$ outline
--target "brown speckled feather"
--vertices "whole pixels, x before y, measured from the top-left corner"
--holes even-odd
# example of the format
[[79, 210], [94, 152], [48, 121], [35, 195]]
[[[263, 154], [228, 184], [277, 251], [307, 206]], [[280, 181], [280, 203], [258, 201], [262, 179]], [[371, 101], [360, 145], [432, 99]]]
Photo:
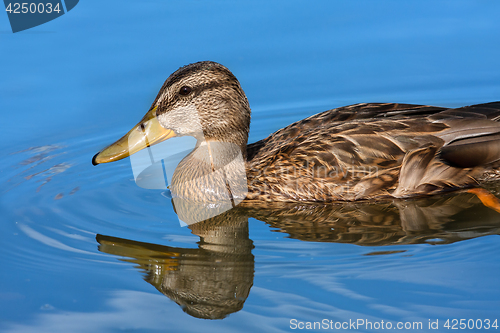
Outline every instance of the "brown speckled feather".
[[[500, 102], [451, 110], [437, 107], [394, 104], [360, 104], [327, 111], [305, 119], [280, 130], [263, 140], [248, 146], [248, 166], [249, 200], [284, 201], [345, 201], [428, 195], [474, 185], [487, 166], [500, 158], [498, 135], [500, 126], [497, 122], [500, 112]], [[454, 160], [460, 160], [460, 149], [471, 145], [480, 157], [474, 157], [479, 163], [466, 162], [467, 167], [459, 167]], [[460, 147], [451, 150], [447, 147]], [[468, 160], [466, 154], [462, 159]]]

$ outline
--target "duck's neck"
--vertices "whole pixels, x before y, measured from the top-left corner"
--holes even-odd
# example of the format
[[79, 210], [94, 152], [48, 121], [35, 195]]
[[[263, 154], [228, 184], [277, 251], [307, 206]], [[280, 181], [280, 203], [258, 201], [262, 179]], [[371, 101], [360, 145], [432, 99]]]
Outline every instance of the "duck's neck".
[[170, 190], [174, 196], [199, 202], [217, 202], [226, 201], [243, 200], [246, 195], [247, 188], [246, 173], [246, 139], [243, 146], [230, 141], [198, 140], [195, 149], [182, 160], [177, 167], [173, 175]]

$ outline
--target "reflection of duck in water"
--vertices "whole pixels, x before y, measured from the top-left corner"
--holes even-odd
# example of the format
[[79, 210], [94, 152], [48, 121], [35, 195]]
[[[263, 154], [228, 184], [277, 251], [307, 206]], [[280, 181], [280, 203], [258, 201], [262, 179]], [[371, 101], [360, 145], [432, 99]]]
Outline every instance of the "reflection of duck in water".
[[313, 204], [279, 203], [270, 205], [266, 208], [258, 206], [243, 208], [249, 216], [264, 221], [281, 232], [289, 234], [291, 238], [295, 238], [306, 241], [349, 243], [366, 246], [373, 246], [422, 243], [445, 244], [486, 235], [500, 234], [500, 214], [484, 206], [474, 194], [461, 192], [438, 197], [429, 197], [410, 200], [397, 200], [373, 203]]
[[209, 319], [220, 319], [225, 317], [229, 314], [241, 310], [253, 284], [254, 266], [254, 258], [251, 252], [254, 243], [249, 239], [247, 217], [231, 214], [227, 212], [215, 218], [190, 226], [192, 232], [200, 237], [199, 249], [185, 249], [138, 242], [112, 237], [98, 235], [97, 239], [100, 244], [99, 251], [131, 258], [125, 260], [138, 264], [138, 268], [146, 271], [145, 280], [182, 307], [185, 312], [195, 317]]
[[[257, 205], [251, 207], [239, 206], [206, 221], [188, 226], [193, 233], [200, 236], [199, 249], [178, 248], [138, 242], [101, 235], [97, 236], [100, 251], [128, 258], [123, 260], [134, 263], [146, 272], [145, 280], [177, 303], [190, 315], [201, 318], [214, 319], [223, 318], [229, 314], [241, 310], [253, 284], [254, 268], [254, 258], [251, 252], [253, 245], [248, 233], [248, 216], [264, 221], [280, 232], [288, 233], [290, 237], [306, 241], [336, 242], [370, 246], [378, 246], [423, 243], [444, 244], [486, 235], [500, 234], [500, 214], [482, 205], [475, 195], [467, 193], [454, 193], [441, 197], [432, 197], [406, 201], [397, 201], [373, 204], [363, 203], [346, 203], [339, 205], [284, 203]], [[368, 254], [383, 254], [389, 251], [376, 251]]]
[[[195, 200], [203, 194], [218, 192], [206, 181], [195, 186], [175, 186], [213, 171], [234, 158], [234, 150], [217, 148], [219, 143], [230, 143], [240, 151], [244, 161], [242, 165], [248, 181], [247, 199], [256, 201], [313, 202], [350, 201], [360, 199], [403, 198], [439, 193], [459, 188], [475, 186], [479, 180], [493, 176], [500, 160], [500, 125], [497, 121], [500, 115], [500, 102], [478, 105], [457, 109], [401, 104], [359, 104], [326, 111], [289, 125], [260, 141], [247, 146], [250, 118], [250, 107], [239, 82], [227, 68], [214, 62], [199, 62], [181, 68], [172, 74], [165, 82], [149, 111], [137, 126], [121, 139], [94, 156], [93, 164], [116, 161], [149, 146], [174, 136], [193, 135], [198, 141], [197, 148], [181, 162], [183, 169], [173, 175], [171, 189], [174, 195]], [[229, 169], [224, 176], [230, 179], [235, 170]], [[212, 179], [213, 184], [225, 184], [223, 179]]]

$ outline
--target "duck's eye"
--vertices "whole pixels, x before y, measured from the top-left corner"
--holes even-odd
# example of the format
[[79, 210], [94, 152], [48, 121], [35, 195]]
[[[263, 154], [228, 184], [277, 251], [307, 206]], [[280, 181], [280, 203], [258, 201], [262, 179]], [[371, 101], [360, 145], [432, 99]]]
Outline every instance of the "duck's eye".
[[192, 88], [188, 86], [184, 86], [180, 88], [179, 93], [181, 95], [185, 96], [190, 94], [192, 90]]

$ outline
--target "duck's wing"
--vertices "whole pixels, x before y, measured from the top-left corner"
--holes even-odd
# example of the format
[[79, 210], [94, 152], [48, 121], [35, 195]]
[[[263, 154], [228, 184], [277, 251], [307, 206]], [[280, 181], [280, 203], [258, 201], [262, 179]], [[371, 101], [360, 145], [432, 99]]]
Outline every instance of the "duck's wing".
[[434, 122], [443, 122], [448, 128], [436, 135], [444, 140], [444, 144], [439, 153], [442, 160], [453, 166], [464, 168], [470, 168], [485, 165], [490, 165], [495, 163], [500, 160], [500, 126], [498, 122], [500, 119], [500, 102], [493, 102], [491, 103], [468, 106], [455, 109], [449, 109], [430, 116], [428, 118]]
[[[434, 135], [448, 127], [442, 123], [434, 123], [425, 117], [397, 119], [389, 117], [382, 119], [357, 119], [341, 122], [324, 122], [310, 129], [287, 136], [283, 133], [271, 136], [248, 163], [249, 189], [253, 196], [255, 191], [261, 191], [260, 198], [272, 200], [293, 201], [299, 200], [314, 201], [327, 201], [350, 200], [389, 197], [397, 185], [402, 163], [407, 152], [426, 146], [435, 147], [434, 152], [442, 146], [444, 141]], [[415, 162], [420, 157], [415, 156]], [[424, 167], [421, 162], [418, 167]]]
[[[255, 146], [249, 161], [249, 176], [258, 183], [257, 189], [266, 186], [283, 197], [289, 196], [291, 200], [304, 200], [317, 201], [370, 199], [390, 196], [403, 197], [430, 194], [471, 185], [484, 168], [500, 160], [500, 123], [496, 122], [500, 113], [500, 102], [457, 109], [443, 109], [437, 112], [421, 107], [421, 114], [408, 115], [417, 112], [408, 107], [396, 115], [388, 116], [384, 112], [365, 118], [353, 116], [348, 121], [316, 121], [321, 118], [339, 119], [327, 113], [320, 114], [303, 120], [275, 133]], [[318, 169], [323, 175], [318, 177]]]
[[336, 108], [319, 113], [291, 124], [277, 131], [266, 138], [248, 145], [247, 148], [248, 159], [251, 160], [269, 141], [284, 141], [295, 137], [301, 133], [304, 133], [327, 124], [332, 128], [347, 121], [363, 119], [390, 119], [414, 118], [430, 116], [432, 120], [464, 117], [478, 119], [486, 119], [494, 121], [500, 121], [500, 102], [492, 102], [456, 108], [437, 107], [435, 106], [393, 103], [362, 103]]
[[292, 139], [296, 136], [327, 124], [332, 127], [349, 121], [360, 119], [387, 118], [394, 118], [422, 116], [431, 115], [448, 109], [447, 108], [424, 105], [419, 105], [395, 103], [361, 103], [328, 110], [309, 117], [291, 124], [277, 131], [266, 138], [251, 144], [247, 145], [247, 152], [248, 160], [250, 160], [263, 148], [270, 142], [283, 141]]

